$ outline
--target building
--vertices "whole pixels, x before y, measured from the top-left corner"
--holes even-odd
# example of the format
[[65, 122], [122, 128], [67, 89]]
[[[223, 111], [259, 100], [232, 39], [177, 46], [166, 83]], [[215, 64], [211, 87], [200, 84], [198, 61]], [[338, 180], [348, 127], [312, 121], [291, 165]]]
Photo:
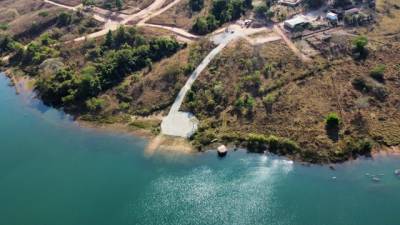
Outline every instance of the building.
[[338, 21], [338, 15], [332, 12], [328, 12], [326, 15], [326, 19], [330, 21], [332, 23], [337, 23]]
[[306, 17], [300, 16], [298, 16], [291, 19], [287, 20], [284, 22], [284, 26], [287, 30], [294, 31], [301, 31], [305, 29], [310, 26], [310, 22]]

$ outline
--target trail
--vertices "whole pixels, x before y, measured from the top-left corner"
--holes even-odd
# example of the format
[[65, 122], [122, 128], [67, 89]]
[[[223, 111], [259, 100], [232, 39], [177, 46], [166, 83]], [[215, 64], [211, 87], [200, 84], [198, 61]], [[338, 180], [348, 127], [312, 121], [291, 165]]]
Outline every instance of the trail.
[[51, 1], [52, 0], [44, 0], [44, 2], [60, 7], [64, 8], [69, 10], [76, 11], [84, 5], [80, 4], [76, 6], [70, 6], [66, 5]]
[[157, 28], [164, 29], [165, 29], [173, 32], [183, 37], [190, 39], [198, 39], [202, 36], [198, 36], [190, 33], [183, 29], [178, 28], [174, 27], [165, 26], [161, 25], [151, 24], [144, 24], [140, 26], [144, 26]]
[[295, 45], [283, 32], [279, 26], [280, 25], [274, 25], [273, 30], [279, 35], [280, 35], [287, 45], [293, 52], [296, 55], [304, 62], [310, 62], [311, 60], [311, 58], [310, 58], [301, 52]]

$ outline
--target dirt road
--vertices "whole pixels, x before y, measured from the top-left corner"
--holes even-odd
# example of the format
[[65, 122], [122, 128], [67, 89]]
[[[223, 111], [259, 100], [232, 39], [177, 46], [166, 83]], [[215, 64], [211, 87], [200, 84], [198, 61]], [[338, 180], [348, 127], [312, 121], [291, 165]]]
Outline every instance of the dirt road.
[[304, 62], [310, 62], [311, 60], [312, 59], [302, 53], [295, 45], [284, 33], [279, 26], [280, 25], [274, 25], [274, 31], [279, 35], [280, 35], [287, 45], [293, 52], [296, 55]]

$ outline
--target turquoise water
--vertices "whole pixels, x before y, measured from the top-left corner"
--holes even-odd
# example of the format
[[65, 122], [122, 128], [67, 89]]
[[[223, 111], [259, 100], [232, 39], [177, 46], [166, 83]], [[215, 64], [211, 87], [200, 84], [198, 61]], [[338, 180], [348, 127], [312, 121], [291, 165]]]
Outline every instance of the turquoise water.
[[[16, 95], [4, 76], [0, 77], [0, 225], [114, 225], [137, 224], [249, 224], [290, 225], [400, 225], [400, 179], [394, 175], [394, 170], [400, 167], [400, 157], [379, 157], [374, 160], [360, 160], [337, 166], [335, 171], [323, 166], [303, 166], [281, 158], [247, 153], [243, 151], [231, 152], [222, 160], [217, 158], [215, 152], [191, 155], [158, 154], [148, 158], [142, 153], [147, 141], [131, 136], [102, 132], [79, 128], [66, 116], [53, 109], [46, 108], [37, 101], [32, 101], [30, 96]], [[378, 175], [382, 181], [375, 183], [366, 173]]]

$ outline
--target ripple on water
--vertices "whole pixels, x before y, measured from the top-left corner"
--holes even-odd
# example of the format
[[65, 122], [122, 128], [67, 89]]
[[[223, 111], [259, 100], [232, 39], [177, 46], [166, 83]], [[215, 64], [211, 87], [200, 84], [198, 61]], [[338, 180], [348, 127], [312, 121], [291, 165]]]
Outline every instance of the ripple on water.
[[[204, 166], [192, 169], [184, 174], [177, 176], [164, 176], [154, 181], [141, 203], [144, 212], [141, 216], [140, 221], [144, 224], [249, 224], [262, 221], [269, 222], [275, 217], [274, 212], [278, 206], [273, 196], [275, 184], [278, 179], [278, 175], [287, 174], [293, 169], [293, 162], [285, 160], [272, 160], [258, 156], [257, 159], [246, 159], [241, 161], [236, 171], [227, 171], [230, 169], [223, 169], [219, 170]], [[289, 224], [289, 217], [287, 221], [280, 221], [272, 224]]]

